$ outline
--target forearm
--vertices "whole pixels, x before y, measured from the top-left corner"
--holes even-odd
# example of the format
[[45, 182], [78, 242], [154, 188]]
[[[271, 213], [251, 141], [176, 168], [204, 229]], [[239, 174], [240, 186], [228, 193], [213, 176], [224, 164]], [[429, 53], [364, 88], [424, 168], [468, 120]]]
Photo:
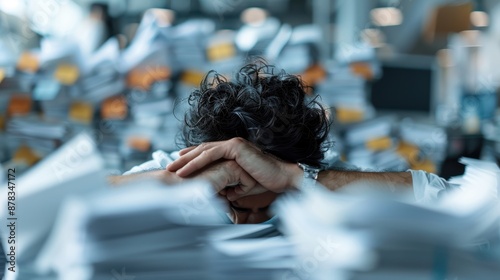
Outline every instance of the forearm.
[[412, 174], [409, 172], [372, 172], [350, 171], [325, 170], [318, 173], [318, 182], [331, 190], [336, 190], [351, 183], [360, 182], [374, 182], [386, 185], [390, 187], [412, 187]]
[[233, 160], [224, 160], [222, 161], [216, 162], [199, 171], [195, 172], [189, 176], [181, 177], [174, 172], [166, 170], [158, 170], [119, 176], [110, 176], [108, 179], [111, 185], [120, 185], [142, 179], [155, 179], [160, 181], [167, 185], [172, 185], [180, 183], [185, 180], [194, 179], [200, 179], [210, 181], [217, 192], [223, 190], [226, 186], [233, 185], [242, 184], [246, 186], [253, 187], [257, 185], [255, 180], [249, 175]]
[[[319, 172], [317, 180], [318, 182], [327, 188], [334, 191], [349, 184], [359, 182], [374, 182], [385, 185], [389, 187], [412, 187], [412, 174], [409, 172], [373, 172], [351, 171], [328, 170], [324, 170]], [[304, 172], [295, 164], [290, 164], [288, 168], [290, 176], [294, 178], [292, 183], [293, 187], [299, 187], [302, 182]]]
[[151, 171], [133, 174], [125, 175], [120, 175], [110, 176], [107, 178], [109, 183], [114, 186], [118, 186], [124, 184], [130, 183], [138, 180], [151, 179], [155, 179], [160, 181], [166, 184], [173, 184], [181, 182], [183, 179], [175, 175], [175, 173], [164, 170], [154, 170], [156, 171]]

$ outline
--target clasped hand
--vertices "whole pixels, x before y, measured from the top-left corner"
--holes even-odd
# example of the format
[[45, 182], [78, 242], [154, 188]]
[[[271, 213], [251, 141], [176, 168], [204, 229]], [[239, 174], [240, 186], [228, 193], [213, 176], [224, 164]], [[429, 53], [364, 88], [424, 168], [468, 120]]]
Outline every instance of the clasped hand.
[[[268, 191], [279, 193], [284, 192], [286, 189], [296, 187], [302, 178], [301, 170], [296, 164], [285, 162], [269, 154], [265, 153], [251, 143], [241, 138], [235, 138], [224, 141], [204, 143], [198, 146], [189, 147], [180, 151], [180, 157], [172, 163], [167, 166], [167, 171], [174, 172], [180, 177], [187, 178], [199, 171], [207, 168], [213, 165], [211, 172], [204, 172], [205, 176], [212, 182], [217, 192], [221, 192], [230, 200], [235, 200], [243, 196], [259, 194]], [[232, 188], [226, 188], [229, 184], [236, 186]]]

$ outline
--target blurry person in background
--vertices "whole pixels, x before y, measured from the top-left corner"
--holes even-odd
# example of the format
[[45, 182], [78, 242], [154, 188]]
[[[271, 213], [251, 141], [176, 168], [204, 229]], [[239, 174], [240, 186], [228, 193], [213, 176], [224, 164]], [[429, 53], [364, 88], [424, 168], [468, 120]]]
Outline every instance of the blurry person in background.
[[434, 199], [440, 191], [446, 189], [448, 183], [435, 175], [421, 171], [401, 172], [377, 172], [345, 171], [345, 165], [336, 158], [325, 158], [325, 154], [331, 144], [328, 140], [330, 123], [325, 108], [313, 98], [306, 96], [305, 87], [300, 78], [283, 72], [277, 72], [274, 67], [266, 65], [249, 64], [240, 69], [231, 82], [214, 72], [209, 72], [198, 89], [194, 90], [188, 100], [190, 108], [185, 117], [182, 133], [184, 143], [188, 148], [169, 155], [161, 151], [154, 152], [152, 160], [134, 168], [121, 176], [110, 178], [113, 183], [126, 182], [135, 179], [155, 177], [169, 184], [175, 184], [185, 179], [198, 178], [208, 179], [214, 186], [216, 191], [225, 198], [231, 210], [230, 216], [233, 223], [260, 223], [269, 219], [268, 208], [278, 195], [288, 190], [300, 188], [305, 174], [318, 181], [329, 189], [334, 190], [356, 181], [376, 181], [387, 185], [408, 188], [414, 187], [416, 200]]

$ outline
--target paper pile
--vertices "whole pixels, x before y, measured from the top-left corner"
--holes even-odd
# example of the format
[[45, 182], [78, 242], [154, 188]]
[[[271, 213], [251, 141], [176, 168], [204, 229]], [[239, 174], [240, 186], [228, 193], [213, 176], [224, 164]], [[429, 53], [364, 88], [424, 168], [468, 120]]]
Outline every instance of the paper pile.
[[[115, 189], [107, 186], [103, 169], [104, 163], [97, 151], [96, 145], [89, 135], [83, 134], [76, 137], [27, 172], [15, 182], [24, 190], [17, 192], [16, 207], [16, 273], [8, 273], [9, 279], [123, 279], [119, 277], [136, 277], [142, 279], [217, 279], [233, 277], [237, 273], [243, 277], [261, 275], [267, 279], [289, 270], [293, 263], [291, 243], [282, 237], [273, 225], [234, 225], [228, 222], [226, 207], [207, 182], [193, 181], [177, 186], [166, 186], [157, 181], [147, 180], [137, 181]], [[2, 246], [7, 246], [8, 231], [1, 229]], [[3, 220], [10, 215], [4, 207], [0, 213]]]
[[358, 123], [345, 127], [344, 141], [346, 156], [348, 162], [361, 168], [371, 169], [401, 171], [407, 170], [409, 166], [405, 159], [397, 153], [398, 141], [394, 134], [394, 126], [395, 118], [391, 117], [382, 117]]
[[326, 80], [318, 84], [316, 92], [321, 98], [322, 102], [328, 106], [326, 107], [335, 107], [336, 119], [339, 123], [352, 123], [372, 118], [374, 115], [374, 110], [368, 99], [367, 90], [364, 79], [353, 74], [349, 68], [341, 66], [337, 66], [332, 68], [331, 72]]
[[[404, 197], [391, 197], [387, 195], [375, 195], [372, 191], [368, 195], [338, 194], [320, 188], [298, 196], [288, 197], [278, 202], [278, 211], [283, 221], [285, 231], [298, 246], [300, 254], [299, 263], [305, 264], [293, 272], [300, 279], [493, 279], [500, 271], [500, 249], [499, 245], [500, 211], [500, 203], [491, 191], [498, 188], [499, 168], [492, 164], [466, 159], [467, 169], [465, 176], [455, 182], [461, 183], [432, 205], [418, 205]], [[376, 186], [365, 185], [368, 189]]]
[[66, 136], [68, 127], [62, 122], [57, 120], [44, 120], [30, 116], [28, 117], [24, 117], [12, 118], [7, 125], [7, 132], [13, 134], [25, 136], [30, 137], [36, 137], [50, 139], [58, 139], [60, 140]]
[[408, 160], [411, 169], [420, 169], [435, 173], [439, 172], [438, 168], [446, 156], [448, 145], [447, 135], [445, 130], [441, 127], [433, 125], [414, 122], [409, 119], [404, 119], [399, 126], [399, 137], [401, 142], [399, 146], [400, 154]]
[[273, 236], [277, 232], [269, 225], [241, 225], [233, 228], [228, 228], [227, 232], [229, 232], [233, 235], [237, 232], [238, 227], [247, 226], [254, 230], [258, 227], [263, 227], [263, 231], [265, 230], [271, 233], [260, 237], [247, 239], [252, 236], [234, 238], [228, 239], [217, 230], [214, 234], [219, 241], [212, 240], [210, 244], [211, 253], [209, 267], [210, 274], [212, 279], [283, 279], [287, 274], [291, 274], [293, 268], [295, 264], [294, 246], [288, 239], [282, 236]]
[[56, 271], [61, 279], [109, 279], [115, 270], [120, 272], [124, 267], [128, 274], [147, 279], [177, 278], [190, 279], [200, 278], [204, 275], [206, 261], [203, 254], [202, 238], [208, 230], [223, 225], [224, 220], [213, 205], [217, 205], [216, 201], [207, 196], [210, 186], [196, 182], [187, 185], [169, 188], [153, 182], [143, 182], [141, 186], [130, 186], [126, 188], [98, 193], [67, 200], [62, 209], [48, 241], [37, 258], [36, 265], [40, 271]]
[[[56, 216], [64, 199], [71, 195], [80, 195], [97, 191], [105, 186], [105, 175], [101, 170], [103, 166], [103, 161], [97, 152], [95, 144], [87, 134], [81, 134], [70, 141], [21, 176], [16, 173], [16, 186], [20, 186], [16, 190], [16, 210], [13, 214], [7, 212], [7, 207], [0, 209], [0, 215], [5, 221], [8, 217], [17, 217], [16, 223], [16, 274], [12, 273], [6, 274], [12, 278], [17, 275], [17, 279], [43, 279], [34, 269], [33, 263], [47, 238], [54, 224]], [[2, 245], [7, 249], [7, 240], [8, 232], [4, 228], [0, 229]]]

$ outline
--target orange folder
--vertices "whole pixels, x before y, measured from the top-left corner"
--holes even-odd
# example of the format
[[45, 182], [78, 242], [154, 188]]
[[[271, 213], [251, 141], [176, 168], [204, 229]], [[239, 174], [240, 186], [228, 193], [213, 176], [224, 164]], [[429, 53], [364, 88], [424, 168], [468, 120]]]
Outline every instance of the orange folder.
[[79, 101], [75, 101], [77, 102], [72, 103], [69, 111], [69, 115], [70, 119], [81, 123], [88, 124], [92, 122], [93, 116], [94, 111], [92, 106], [90, 103]]
[[226, 43], [215, 44], [207, 48], [207, 57], [209, 61], [216, 61], [230, 58], [235, 56], [236, 52], [235, 46], [233, 44], [229, 42], [224, 42]]
[[138, 151], [145, 152], [149, 151], [151, 147], [151, 143], [150, 139], [146, 137], [136, 136], [129, 136], [127, 140], [127, 144], [129, 147]]
[[171, 74], [171, 70], [168, 67], [156, 65], [158, 66], [147, 66], [139, 68], [135, 68], [128, 73], [126, 80], [127, 86], [131, 88], [138, 88], [144, 90], [149, 90], [153, 83], [164, 80], [169, 79]]
[[113, 96], [115, 97], [106, 98], [101, 105], [101, 116], [103, 119], [114, 120], [121, 120], [125, 119], [128, 113], [128, 109], [126, 99], [122, 96]]
[[21, 145], [15, 152], [13, 157], [13, 161], [26, 163], [29, 166], [31, 166], [40, 160], [41, 158], [34, 150], [29, 147], [25, 145]]
[[185, 70], [181, 77], [181, 81], [186, 84], [198, 87], [205, 76], [205, 73], [193, 70]]
[[16, 94], [12, 96], [11, 96], [7, 111], [7, 116], [20, 116], [29, 114], [31, 110], [32, 106], [32, 100], [30, 96], [28, 95], [20, 94]]

